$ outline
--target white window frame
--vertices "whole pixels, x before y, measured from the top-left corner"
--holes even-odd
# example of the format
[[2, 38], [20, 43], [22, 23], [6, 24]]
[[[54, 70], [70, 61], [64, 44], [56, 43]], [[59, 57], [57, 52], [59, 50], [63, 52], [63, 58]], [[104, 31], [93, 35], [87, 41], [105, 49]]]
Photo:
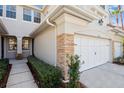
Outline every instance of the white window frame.
[[[9, 51], [13, 51], [17, 50], [17, 39], [14, 37], [8, 37], [8, 49]], [[12, 45], [14, 47], [15, 45], [15, 49], [10, 49], [10, 45]], [[13, 43], [10, 43], [10, 39], [14, 40], [13, 41]]]
[[[16, 5], [7, 5], [6, 8], [6, 17], [16, 19], [16, 10]], [[13, 12], [14, 13], [15, 11], [15, 17], [9, 16], [7, 14], [8, 10], [9, 12]], [[15, 9], [14, 9], [10, 7], [14, 7]], [[9, 8], [8, 9], [8, 7], [9, 7]]]
[[[41, 21], [41, 13], [36, 11], [34, 11], [34, 20], [32, 20], [36, 23], [40, 23]], [[36, 22], [35, 19], [35, 17], [40, 19], [40, 22]]]
[[[25, 50], [30, 50], [30, 39], [28, 38], [23, 38], [22, 43], [22, 49]], [[25, 45], [29, 46], [27, 47], [29, 48], [24, 48]], [[24, 42], [26, 39], [28, 42], [29, 43]]]
[[0, 15], [1, 16], [3, 16], [3, 6], [4, 5], [0, 5], [1, 6], [2, 6], [2, 8], [0, 7], [0, 10], [2, 10], [2, 15]]
[[[28, 21], [31, 22], [32, 20], [32, 10], [28, 8], [23, 8], [23, 19], [24, 21]], [[31, 20], [28, 20], [24, 19], [24, 15], [30, 16], [31, 18]]]

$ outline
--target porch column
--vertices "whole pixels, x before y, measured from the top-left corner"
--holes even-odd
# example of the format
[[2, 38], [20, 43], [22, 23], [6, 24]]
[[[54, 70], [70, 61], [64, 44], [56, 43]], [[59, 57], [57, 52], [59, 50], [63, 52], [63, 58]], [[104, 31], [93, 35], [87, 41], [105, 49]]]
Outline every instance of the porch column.
[[22, 37], [17, 37], [17, 50], [16, 59], [22, 59], [23, 58], [22, 55]]
[[35, 56], [34, 55], [34, 39], [31, 39], [31, 48], [32, 52], [31, 50], [31, 55]]
[[1, 58], [4, 58], [4, 47], [5, 49], [4, 44], [4, 37], [1, 36], [1, 42], [0, 40], [1, 44], [0, 48], [1, 46]]

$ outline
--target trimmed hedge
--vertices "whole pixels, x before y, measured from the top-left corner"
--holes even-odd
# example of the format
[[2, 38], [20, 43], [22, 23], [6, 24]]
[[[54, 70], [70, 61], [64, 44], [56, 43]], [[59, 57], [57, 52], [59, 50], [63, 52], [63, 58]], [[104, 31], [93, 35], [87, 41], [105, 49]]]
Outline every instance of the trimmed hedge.
[[118, 58], [114, 58], [113, 63], [122, 64], [124, 64], [124, 57], [116, 57]]
[[9, 64], [9, 60], [7, 59], [0, 59], [0, 80], [2, 80], [4, 75], [6, 72]]
[[44, 62], [45, 61], [40, 60], [33, 56], [29, 56], [28, 58], [28, 62], [36, 73], [35, 73], [37, 76], [40, 86], [40, 87], [47, 88], [53, 88], [60, 87], [61, 83], [62, 73], [61, 75], [61, 70], [57, 67], [55, 67]]

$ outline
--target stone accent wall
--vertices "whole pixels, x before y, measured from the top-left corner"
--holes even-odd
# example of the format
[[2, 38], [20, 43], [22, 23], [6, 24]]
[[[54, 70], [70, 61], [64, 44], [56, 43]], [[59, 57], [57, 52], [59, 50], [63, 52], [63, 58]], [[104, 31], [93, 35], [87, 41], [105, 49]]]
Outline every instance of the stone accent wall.
[[66, 61], [67, 58], [66, 57], [67, 54], [74, 54], [74, 35], [72, 34], [62, 34], [58, 36], [57, 37], [57, 65], [61, 68], [63, 72], [63, 76], [65, 80], [68, 80], [68, 65]]

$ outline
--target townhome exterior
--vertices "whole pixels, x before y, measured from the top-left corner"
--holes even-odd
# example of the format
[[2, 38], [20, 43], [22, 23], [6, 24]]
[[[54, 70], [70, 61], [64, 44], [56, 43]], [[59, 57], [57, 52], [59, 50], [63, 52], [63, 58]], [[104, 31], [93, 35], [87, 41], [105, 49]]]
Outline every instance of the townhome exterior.
[[80, 66], [80, 72], [108, 62], [112, 62], [114, 57], [115, 58], [121, 56], [123, 56], [123, 40], [124, 32], [120, 29], [114, 26], [112, 26], [110, 21], [109, 20], [109, 15], [107, 11], [107, 6], [99, 6], [95, 5], [91, 6], [82, 5], [84, 6], [78, 5], [67, 5], [69, 6], [61, 5], [51, 5], [53, 6], [48, 5], [44, 6], [40, 9], [34, 6], [18, 5], [17, 6], [11, 5], [3, 6], [5, 5], [0, 5], [0, 33], [1, 37], [0, 40], [1, 53], [0, 51], [1, 58], [13, 58], [20, 59], [25, 58], [30, 55], [33, 55], [42, 60], [43, 60], [48, 63], [55, 66], [59, 66], [62, 69], [64, 78], [66, 80], [68, 80], [68, 65], [66, 61], [66, 55], [69, 54], [75, 54], [79, 55], [81, 61]]
[[0, 17], [1, 23], [5, 26], [8, 33], [9, 34], [2, 35], [2, 44], [3, 44], [1, 48], [3, 51], [1, 57], [4, 58], [15, 58], [19, 59], [24, 58], [30, 55], [32, 55], [32, 40], [30, 36], [29, 35], [35, 28], [39, 26], [39, 24], [41, 21], [41, 10], [34, 6], [30, 6], [22, 5], [24, 6], [14, 5], [0, 5]]
[[76, 54], [80, 56], [81, 63], [80, 66], [80, 72], [91, 68], [108, 62], [112, 62], [113, 58], [121, 56], [123, 56], [123, 36], [124, 34], [122, 30], [115, 27], [110, 26], [109, 15], [107, 11], [99, 6], [47, 6], [44, 10], [43, 12], [46, 17], [45, 18], [41, 23], [39, 27], [33, 32], [30, 34], [34, 39], [34, 55], [40, 59], [44, 60], [50, 64], [55, 66], [59, 66], [63, 71], [64, 79], [68, 81], [68, 65], [66, 61], [66, 55], [69, 54]]

